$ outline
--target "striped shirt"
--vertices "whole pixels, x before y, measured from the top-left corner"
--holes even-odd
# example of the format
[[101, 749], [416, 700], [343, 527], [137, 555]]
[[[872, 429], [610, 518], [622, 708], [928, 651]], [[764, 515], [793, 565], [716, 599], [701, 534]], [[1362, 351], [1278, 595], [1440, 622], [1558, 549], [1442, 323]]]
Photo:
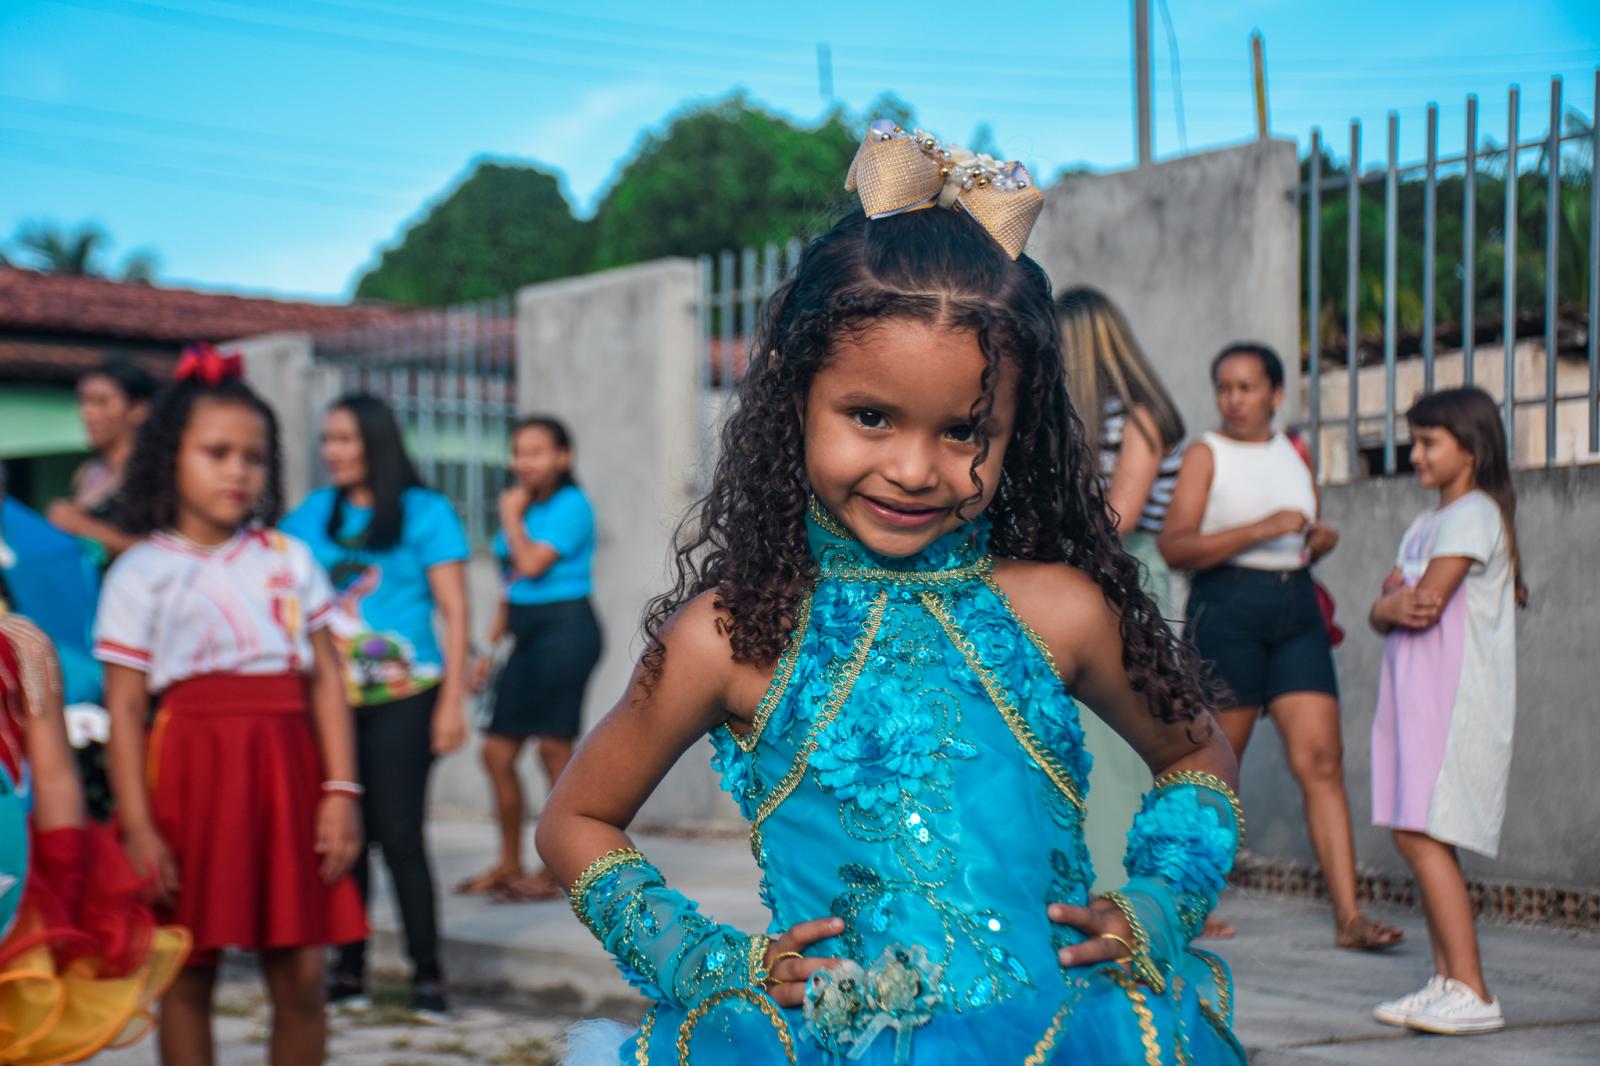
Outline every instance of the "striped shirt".
[[[1164, 456], [1158, 467], [1156, 478], [1136, 525], [1137, 530], [1159, 533], [1172, 500], [1182, 457], [1182, 442]], [[1099, 445], [1099, 471], [1103, 487], [1108, 488], [1118, 460], [1124, 433], [1128, 422], [1128, 412], [1120, 397], [1113, 395], [1104, 400]]]

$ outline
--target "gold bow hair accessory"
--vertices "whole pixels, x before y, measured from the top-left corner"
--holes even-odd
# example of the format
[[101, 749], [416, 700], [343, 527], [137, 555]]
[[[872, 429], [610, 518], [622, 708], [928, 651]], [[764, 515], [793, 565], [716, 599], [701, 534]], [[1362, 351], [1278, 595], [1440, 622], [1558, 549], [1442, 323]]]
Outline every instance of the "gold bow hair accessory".
[[1020, 255], [1043, 206], [1043, 196], [1020, 161], [1002, 162], [954, 144], [947, 145], [922, 130], [906, 131], [889, 119], [872, 121], [851, 165], [844, 188], [859, 192], [867, 217], [877, 219], [931, 207], [957, 207], [974, 217], [1014, 260]]

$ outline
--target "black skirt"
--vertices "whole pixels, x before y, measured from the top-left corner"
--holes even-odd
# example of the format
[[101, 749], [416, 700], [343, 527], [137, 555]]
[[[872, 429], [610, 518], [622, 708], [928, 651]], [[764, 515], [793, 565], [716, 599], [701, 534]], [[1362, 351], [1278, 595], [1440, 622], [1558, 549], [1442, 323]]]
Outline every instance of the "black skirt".
[[601, 654], [601, 633], [589, 599], [534, 605], [508, 605], [508, 623], [515, 645], [494, 686], [492, 709], [485, 732], [512, 737], [536, 736], [571, 739], [579, 735], [584, 691]]

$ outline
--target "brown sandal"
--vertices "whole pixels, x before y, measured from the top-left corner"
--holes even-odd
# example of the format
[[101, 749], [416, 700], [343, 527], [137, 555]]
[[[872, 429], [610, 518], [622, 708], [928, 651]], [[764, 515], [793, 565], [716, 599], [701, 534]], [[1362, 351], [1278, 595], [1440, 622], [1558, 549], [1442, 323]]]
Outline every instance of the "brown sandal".
[[1404, 931], [1397, 927], [1373, 920], [1358, 912], [1342, 928], [1336, 938], [1336, 945], [1340, 948], [1357, 951], [1384, 951], [1397, 945], [1404, 939]]
[[547, 870], [541, 869], [535, 873], [515, 878], [496, 889], [491, 897], [495, 903], [523, 903], [548, 901], [564, 898], [565, 893]]
[[519, 868], [508, 869], [501, 867], [496, 867], [479, 874], [466, 878], [456, 884], [454, 890], [459, 895], [483, 895], [495, 893], [524, 876], [524, 872]]

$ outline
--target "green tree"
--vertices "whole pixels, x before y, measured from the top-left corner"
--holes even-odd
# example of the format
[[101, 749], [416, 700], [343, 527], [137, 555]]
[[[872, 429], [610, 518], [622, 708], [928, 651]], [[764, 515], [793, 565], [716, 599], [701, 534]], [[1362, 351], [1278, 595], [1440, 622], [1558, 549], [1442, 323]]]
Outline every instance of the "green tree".
[[480, 161], [456, 188], [427, 211], [356, 285], [356, 297], [429, 306], [484, 299], [509, 293], [524, 285], [585, 272], [589, 267], [588, 224], [575, 218], [555, 175], [539, 167]]
[[678, 113], [662, 133], [647, 136], [600, 203], [596, 218], [594, 267], [600, 269], [671, 255], [705, 254], [820, 232], [845, 200], [843, 179], [863, 132], [841, 111], [832, 112], [815, 130], [799, 127], [754, 105], [741, 94]]
[[[21, 255], [18, 265], [42, 272], [72, 276], [115, 277], [125, 281], [148, 282], [153, 281], [160, 265], [158, 258], [149, 249], [138, 249], [128, 255], [116, 271], [108, 270], [105, 260], [111, 241], [105, 231], [94, 223], [86, 222], [69, 231], [54, 221], [31, 220], [20, 224], [12, 239], [13, 255]], [[9, 262], [6, 257], [0, 256], [0, 263]]]

